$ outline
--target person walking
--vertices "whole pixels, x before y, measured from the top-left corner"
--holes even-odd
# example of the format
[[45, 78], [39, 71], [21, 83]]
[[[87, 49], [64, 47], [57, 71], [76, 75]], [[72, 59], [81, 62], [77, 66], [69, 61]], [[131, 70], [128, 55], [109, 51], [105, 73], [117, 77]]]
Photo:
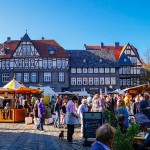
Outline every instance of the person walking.
[[43, 127], [44, 119], [45, 112], [44, 103], [44, 99], [42, 98], [41, 97], [40, 102], [38, 105], [38, 117], [40, 118], [40, 122], [38, 126], [37, 125], [37, 129], [41, 130], [39, 131], [44, 131]]
[[82, 99], [82, 104], [79, 106], [78, 111], [77, 111], [80, 117], [81, 123], [81, 137], [83, 137], [83, 116], [84, 112], [88, 112], [87, 101], [87, 99]]
[[60, 128], [60, 116], [61, 104], [60, 106], [61, 102], [59, 98], [56, 100], [55, 108], [54, 106], [54, 111], [56, 115], [56, 117], [54, 123], [54, 127], [56, 127]]
[[66, 106], [66, 114], [64, 122], [65, 123], [67, 124], [67, 139], [70, 144], [75, 144], [74, 140], [73, 142], [74, 127], [75, 124], [79, 124], [79, 122], [78, 117], [79, 117], [76, 110], [75, 106], [76, 100], [77, 102], [77, 97], [75, 96], [73, 96], [71, 100], [69, 100]]

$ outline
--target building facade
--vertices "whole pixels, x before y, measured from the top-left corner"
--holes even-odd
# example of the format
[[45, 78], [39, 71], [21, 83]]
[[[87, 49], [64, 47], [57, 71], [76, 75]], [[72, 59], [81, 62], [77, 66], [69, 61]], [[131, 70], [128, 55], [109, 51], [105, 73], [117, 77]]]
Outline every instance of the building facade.
[[83, 50], [66, 50], [61, 46], [54, 40], [47, 40], [43, 38], [43, 36], [41, 40], [31, 40], [26, 32], [25, 35], [19, 40], [12, 40], [9, 36], [4, 43], [0, 45], [0, 86], [2, 87], [11, 80], [15, 76], [16, 80], [23, 83], [26, 87], [33, 86], [38, 86], [39, 84], [43, 86], [48, 86], [52, 87], [54, 91], [58, 92], [67, 91], [78, 91], [85, 90], [91, 93], [95, 93], [108, 92], [114, 90], [118, 88], [124, 88], [137, 85], [139, 84], [139, 80], [141, 67], [141, 63], [139, 55], [137, 49], [133, 46], [129, 44], [121, 47], [117, 41], [114, 46], [106, 46], [102, 42], [100, 46], [90, 46], [84, 45], [85, 49]]

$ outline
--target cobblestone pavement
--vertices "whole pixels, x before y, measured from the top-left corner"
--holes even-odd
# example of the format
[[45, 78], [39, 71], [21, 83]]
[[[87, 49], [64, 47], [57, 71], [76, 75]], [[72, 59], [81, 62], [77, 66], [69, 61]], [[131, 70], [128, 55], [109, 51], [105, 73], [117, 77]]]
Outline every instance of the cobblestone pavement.
[[[27, 125], [24, 123], [0, 123], [0, 150], [90, 150], [90, 147], [84, 147], [83, 144], [84, 138], [83, 140], [80, 136], [80, 128], [78, 127], [75, 128], [75, 132], [73, 136], [74, 140], [74, 141], [78, 142], [75, 144], [68, 144], [67, 139], [66, 141], [66, 129], [58, 128], [54, 128], [53, 125], [44, 125], [44, 128], [46, 132], [43, 132], [36, 130], [36, 126], [33, 124]], [[65, 137], [63, 141], [59, 140], [58, 136], [61, 130], [64, 130], [65, 132], [64, 133]]]

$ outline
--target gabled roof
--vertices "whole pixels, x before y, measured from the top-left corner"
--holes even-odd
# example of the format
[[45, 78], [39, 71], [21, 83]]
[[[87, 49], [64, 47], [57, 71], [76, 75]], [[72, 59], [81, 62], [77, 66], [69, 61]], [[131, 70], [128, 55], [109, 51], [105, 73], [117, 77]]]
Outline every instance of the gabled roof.
[[[40, 57], [49, 58], [67, 58], [69, 57], [67, 52], [65, 51], [63, 47], [62, 47], [54, 40], [31, 40], [30, 42], [32, 43], [39, 53], [40, 55]], [[4, 45], [7, 49], [7, 54], [5, 55], [0, 55], [0, 58], [10, 58], [14, 55], [13, 54], [19, 45], [19, 44], [24, 41], [21, 41], [23, 40], [26, 41], [26, 43], [29, 39], [30, 41], [30, 39], [26, 33], [23, 38], [22, 37], [22, 40], [17, 40], [12, 40], [8, 42], [6, 41], [4, 44]], [[49, 54], [48, 51], [48, 47], [50, 46], [54, 46], [55, 48], [55, 54]], [[3, 45], [0, 45], [0, 51], [3, 47]]]
[[[47, 57], [56, 58], [60, 58], [64, 57], [65, 58], [69, 57], [67, 52], [54, 40], [32, 40], [32, 42], [35, 47], [38, 51], [41, 57]], [[48, 48], [49, 46], [54, 46], [55, 48], [55, 52], [56, 50], [55, 54], [48, 54]]]
[[132, 65], [132, 63], [125, 53], [122, 53], [121, 57], [119, 58], [118, 63], [121, 65]]
[[21, 41], [28, 42], [26, 41], [31, 41], [31, 40], [27, 33], [21, 38]]
[[104, 46], [102, 49], [101, 46], [87, 46], [86, 44], [85, 49], [88, 50], [92, 49], [93, 51], [93, 49], [98, 50], [110, 50], [114, 51], [114, 54], [117, 60], [118, 60], [122, 51], [123, 47], [124, 46], [119, 46], [118, 50], [117, 48], [116, 50], [115, 46]]
[[117, 48], [114, 46], [102, 46], [104, 47], [98, 46], [89, 46], [85, 45], [85, 49], [88, 50], [110, 50], [114, 51], [115, 56], [118, 61], [119, 59], [121, 56], [121, 55], [126, 47], [126, 46], [130, 46], [133, 51], [134, 51], [135, 55], [139, 58], [139, 55], [136, 48], [132, 45], [130, 45], [129, 43], [124, 46], [120, 46], [120, 44], [118, 48]]
[[[108, 59], [108, 56], [106, 59], [105, 55], [103, 55], [97, 54], [99, 53], [100, 52], [96, 53], [96, 50], [94, 51], [90, 50], [86, 51], [88, 50], [67, 50], [67, 53], [68, 51], [70, 58], [69, 56], [70, 60], [70, 66], [73, 67], [119, 67], [119, 66], [115, 60]], [[102, 59], [102, 62], [99, 60]], [[101, 53], [103, 53], [102, 51]]]
[[[6, 42], [4, 43], [4, 47], [7, 48], [7, 54], [5, 55], [0, 55], [0, 58], [11, 58], [12, 55], [18, 46], [18, 45], [20, 42], [21, 41], [13, 40], [15, 41]], [[3, 47], [3, 45], [0, 45], [0, 49], [4, 48]]]

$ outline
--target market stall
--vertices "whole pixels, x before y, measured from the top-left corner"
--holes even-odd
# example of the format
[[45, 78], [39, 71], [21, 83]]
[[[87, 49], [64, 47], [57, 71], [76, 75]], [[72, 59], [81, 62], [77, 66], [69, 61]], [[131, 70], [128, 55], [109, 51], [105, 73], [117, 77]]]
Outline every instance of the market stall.
[[127, 92], [132, 95], [143, 94], [146, 92], [150, 93], [150, 84], [145, 84], [137, 86], [124, 89], [125, 92]]
[[22, 94], [34, 94], [39, 93], [39, 90], [37, 89], [28, 88], [23, 85], [19, 83], [14, 79], [12, 80], [2, 88], [0, 88], [0, 97], [1, 95], [0, 102], [1, 106], [0, 111], [0, 122], [20, 122], [24, 121], [27, 114], [27, 110], [23, 108], [21, 109], [15, 109], [15, 97], [16, 95], [21, 93]]

